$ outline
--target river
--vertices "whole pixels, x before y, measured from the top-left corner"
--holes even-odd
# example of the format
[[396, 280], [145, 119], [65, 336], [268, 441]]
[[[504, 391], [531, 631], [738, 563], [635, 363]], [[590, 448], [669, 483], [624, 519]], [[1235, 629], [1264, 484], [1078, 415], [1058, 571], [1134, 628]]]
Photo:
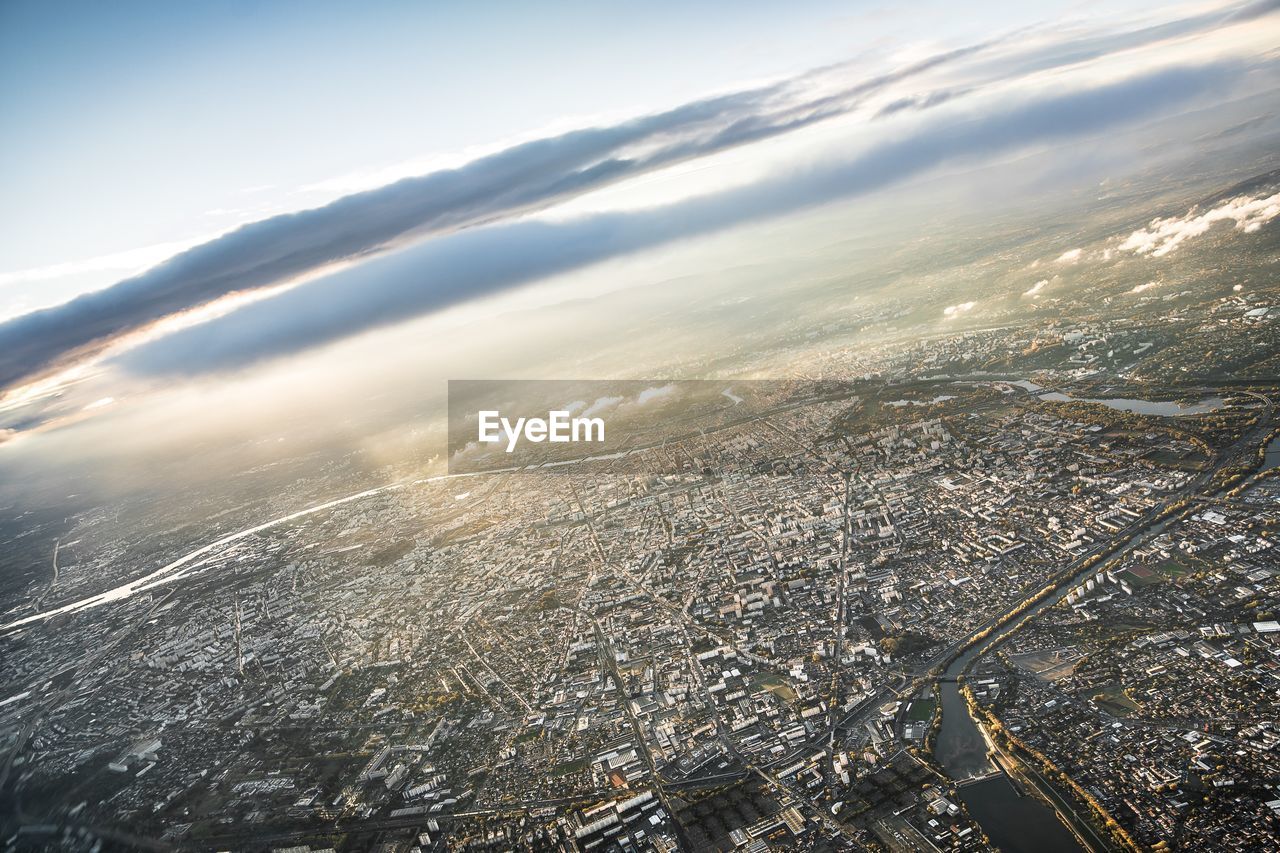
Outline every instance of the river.
[[1270, 470], [1280, 466], [1280, 435], [1268, 442], [1265, 452], [1263, 463], [1261, 470], [1264, 471]]
[[[935, 758], [951, 778], [959, 782], [958, 796], [992, 842], [1006, 853], [1080, 853], [1085, 849], [1071, 831], [1065, 827], [1052, 808], [1030, 795], [1020, 795], [1002, 772], [977, 781], [966, 781], [993, 772], [996, 768], [987, 756], [987, 744], [976, 722], [971, 715], [955, 680], [1021, 624], [1022, 618], [1015, 618], [994, 631], [987, 639], [970, 647], [951, 662], [938, 685], [942, 706], [942, 718], [934, 752]], [[1093, 575], [1097, 569], [1091, 566], [1080, 569], [1073, 577], [1040, 602], [1028, 608], [1023, 615], [1034, 616], [1064, 599], [1069, 590]], [[1123, 551], [1162, 532], [1171, 520], [1166, 518], [1144, 528], [1142, 532], [1123, 546]], [[1271, 443], [1280, 457], [1280, 439]]]
[[[958, 796], [992, 842], [1006, 853], [1079, 853], [1085, 849], [1081, 843], [1062, 823], [1051, 808], [1032, 796], [1021, 796], [1004, 774], [997, 772], [987, 753], [988, 744], [971, 714], [955, 680], [966, 673], [977, 659], [983, 656], [1021, 624], [1022, 618], [1015, 618], [994, 631], [987, 639], [970, 647], [951, 662], [938, 685], [941, 696], [942, 719], [933, 755], [950, 777], [959, 783]], [[1054, 592], [1027, 610], [1023, 616], [1032, 617], [1063, 599], [1070, 590], [1096, 572], [1096, 565], [1080, 568], [1070, 581], [1060, 584]], [[1167, 517], [1146, 526], [1114, 553], [1121, 553], [1160, 534], [1174, 518]], [[1280, 435], [1266, 444], [1262, 472], [1280, 467]], [[1034, 393], [1041, 389], [1032, 383], [1014, 383]], [[1088, 835], [1094, 830], [1076, 825]], [[1200, 406], [1212, 405], [1213, 399], [1201, 402]], [[1265, 423], [1257, 429], [1266, 429]]]
[[1063, 402], [1077, 401], [1100, 404], [1114, 410], [1137, 414], [1168, 417], [1210, 413], [1221, 408], [1224, 403], [1223, 397], [1206, 398], [1196, 403], [1185, 404], [1175, 401], [1153, 401], [1131, 398], [1074, 398], [1059, 392], [1048, 392], [1037, 395], [1041, 400]]
[[1058, 818], [1054, 810], [1033, 796], [1020, 794], [1008, 777], [996, 770], [987, 754], [987, 742], [970, 714], [956, 682], [944, 682], [939, 687], [942, 705], [942, 723], [935, 749], [935, 757], [952, 779], [963, 780], [986, 776], [975, 781], [962, 781], [957, 790], [958, 797], [992, 843], [1005, 853], [1083, 853], [1084, 849], [1076, 838]]
[[1137, 414], [1168, 417], [1210, 413], [1221, 409], [1225, 402], [1223, 397], [1207, 397], [1195, 403], [1184, 403], [1177, 401], [1156, 401], [1134, 398], [1076, 398], [1060, 392], [1049, 391], [1045, 387], [1031, 381], [1023, 379], [1015, 381], [1004, 381], [1004, 384], [1017, 386], [1045, 401], [1060, 402], [1085, 402], [1099, 404], [1114, 410]]

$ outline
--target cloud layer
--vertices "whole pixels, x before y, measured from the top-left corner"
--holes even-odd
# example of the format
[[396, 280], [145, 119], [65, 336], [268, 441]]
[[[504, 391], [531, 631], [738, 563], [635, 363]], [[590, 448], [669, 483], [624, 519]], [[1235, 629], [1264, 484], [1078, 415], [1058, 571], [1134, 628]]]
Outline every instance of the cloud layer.
[[126, 353], [119, 361], [133, 371], [150, 374], [186, 374], [243, 367], [260, 359], [294, 353], [467, 300], [611, 258], [879, 190], [950, 162], [967, 161], [1094, 134], [1154, 115], [1218, 91], [1241, 73], [1239, 65], [1227, 64], [1172, 68], [1088, 90], [1043, 95], [979, 116], [928, 123], [911, 134], [885, 141], [849, 159], [820, 163], [739, 188], [646, 210], [603, 214], [562, 222], [529, 220], [460, 232], [378, 259], [239, 310], [234, 314], [180, 331]]
[[[241, 308], [228, 316], [171, 334], [123, 357], [127, 365], [148, 372], [197, 372], [242, 366], [258, 359], [292, 353], [467, 299], [619, 255], [876, 190], [949, 162], [980, 157], [1101, 131], [1185, 104], [1237, 77], [1242, 69], [1230, 63], [1170, 69], [1079, 91], [1056, 91], [943, 125], [926, 124], [913, 133], [875, 146], [854, 157], [763, 180], [757, 184], [648, 211], [608, 214], [556, 224], [515, 219], [616, 182], [673, 164], [794, 131], [868, 106], [879, 115], [927, 111], [973, 97], [994, 84], [1265, 14], [1278, 5], [1270, 0], [1234, 9], [1217, 9], [1150, 27], [1119, 33], [1090, 33], [1014, 49], [1000, 39], [945, 52], [878, 76], [850, 81], [848, 66], [822, 69], [771, 85], [694, 101], [663, 112], [519, 144], [464, 165], [343, 198], [322, 208], [274, 217], [248, 225], [103, 290], [0, 323], [0, 391], [62, 366], [98, 356], [116, 340], [227, 296], [277, 287], [344, 261], [361, 261], [356, 267]], [[930, 71], [966, 62], [964, 80], [929, 89]], [[920, 78], [924, 90], [905, 93], [899, 85]]]
[[1223, 202], [1206, 211], [1200, 212], [1193, 210], [1181, 217], [1160, 218], [1153, 220], [1146, 228], [1135, 231], [1119, 246], [1119, 250], [1154, 257], [1162, 257], [1174, 251], [1184, 242], [1207, 232], [1218, 222], [1231, 222], [1236, 230], [1246, 233], [1254, 233], [1266, 223], [1280, 215], [1280, 192], [1267, 196], [1240, 196]]
[[346, 197], [320, 208], [273, 217], [244, 227], [184, 252], [145, 273], [58, 306], [24, 315], [0, 324], [0, 389], [68, 358], [91, 355], [116, 338], [231, 294], [275, 286], [338, 262], [368, 257], [398, 243], [526, 214], [645, 172], [787, 133], [848, 112], [888, 86], [985, 49], [983, 44], [941, 53], [880, 76], [833, 85], [838, 69], [823, 69], [776, 84], [704, 99], [611, 126], [587, 128], [519, 144], [454, 169], [440, 171]]

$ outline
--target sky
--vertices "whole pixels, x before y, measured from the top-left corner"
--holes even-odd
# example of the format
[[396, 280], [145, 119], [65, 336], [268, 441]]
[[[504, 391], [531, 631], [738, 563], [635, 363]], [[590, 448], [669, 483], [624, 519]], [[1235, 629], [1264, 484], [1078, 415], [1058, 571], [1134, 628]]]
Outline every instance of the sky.
[[[271, 213], [314, 205], [512, 140], [597, 118], [645, 112], [714, 92], [836, 61], [926, 51], [932, 42], [962, 44], [1069, 9], [1065, 4], [1014, 13], [1026, 4], [986, 3], [957, 15], [951, 3], [923, 3], [909, 16], [889, 11], [890, 4], [799, 3], [784, 15], [773, 4], [427, 3], [51, 3], [0, 3], [0, 113], [8, 130], [3, 137], [0, 272], [6, 312], [64, 297], [225, 230]], [[932, 6], [928, 36], [908, 36], [924, 6]], [[53, 275], [78, 266], [99, 275]]]
[[1055, 146], [1067, 146], [1276, 89], [1277, 2], [837, 3], [645, 3], [26, 3], [0, 3], [0, 432], [11, 438], [97, 417], [125, 400], [173, 392], [197, 382], [241, 383], [253, 372], [367, 334], [621, 259], [640, 259], [678, 245], [876, 194], [950, 169], [971, 168]]

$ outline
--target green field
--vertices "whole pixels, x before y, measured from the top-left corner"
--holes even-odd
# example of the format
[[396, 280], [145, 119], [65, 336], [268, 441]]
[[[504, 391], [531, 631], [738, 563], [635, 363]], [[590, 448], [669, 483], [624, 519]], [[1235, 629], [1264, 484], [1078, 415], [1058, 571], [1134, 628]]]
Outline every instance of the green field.
[[910, 721], [927, 722], [931, 719], [936, 707], [936, 701], [932, 699], [918, 699], [913, 701], [907, 713], [907, 719]]
[[1090, 698], [1106, 711], [1116, 717], [1124, 717], [1140, 710], [1140, 706], [1125, 694], [1122, 686], [1113, 684], [1095, 690], [1090, 694]]
[[1187, 559], [1174, 557], [1163, 561], [1156, 565], [1155, 568], [1158, 572], [1174, 577], [1180, 577], [1184, 575], [1190, 574], [1197, 569], [1193, 566], [1191, 560]]

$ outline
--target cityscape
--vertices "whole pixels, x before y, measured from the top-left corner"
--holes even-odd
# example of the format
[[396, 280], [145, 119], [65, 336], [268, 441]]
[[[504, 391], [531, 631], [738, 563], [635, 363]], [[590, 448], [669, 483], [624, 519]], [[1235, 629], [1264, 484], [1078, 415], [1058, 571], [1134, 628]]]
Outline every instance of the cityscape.
[[[514, 160], [494, 179], [552, 207], [484, 187], [449, 211], [441, 237], [426, 219], [366, 247], [391, 185], [243, 225], [127, 278], [27, 312], [11, 277], [0, 282], [0, 421], [0, 844], [6, 850], [522, 851], [1252, 851], [1280, 849], [1280, 93], [1275, 3], [1197, 7], [1163, 23], [1043, 37], [1030, 74], [1102, 74], [1092, 63], [1200, 49], [1246, 54], [1252, 70], [1164, 113], [988, 163], [970, 160], [889, 197], [823, 198], [782, 225], [755, 213], [669, 247], [652, 233], [727, 214], [676, 210], [609, 232], [637, 208], [559, 212], [560, 191], [521, 185]], [[935, 56], [840, 91], [876, 122], [966, 99], [1006, 57], [983, 44], [944, 54], [963, 65], [932, 90]], [[709, 147], [732, 127], [752, 144], [837, 118], [788, 112], [769, 91], [769, 132], [734, 113], [707, 138], [635, 137], [588, 168], [628, 169], [666, 144]], [[405, 270], [443, 272], [476, 266], [473, 296], [424, 307], [388, 296], [383, 319], [359, 327], [345, 288], [369, 300]], [[543, 443], [470, 395], [480, 387], [514, 412], [515, 399], [588, 439]], [[578, 216], [592, 217], [591, 248], [627, 244], [619, 257], [548, 261], [543, 232], [569, 243]], [[1052, 76], [1052, 110], [1087, 125], [1105, 111]], [[841, 183], [813, 163], [789, 185]], [[983, 121], [970, 112], [945, 135], [955, 145]], [[757, 202], [737, 185], [726, 190], [734, 216]], [[697, 102], [696, 132], [728, 95]], [[224, 296], [172, 301], [228, 278]], [[1164, 88], [1141, 84], [1134, 103], [1160, 102]], [[1167, 85], [1195, 91], [1208, 65]]]

